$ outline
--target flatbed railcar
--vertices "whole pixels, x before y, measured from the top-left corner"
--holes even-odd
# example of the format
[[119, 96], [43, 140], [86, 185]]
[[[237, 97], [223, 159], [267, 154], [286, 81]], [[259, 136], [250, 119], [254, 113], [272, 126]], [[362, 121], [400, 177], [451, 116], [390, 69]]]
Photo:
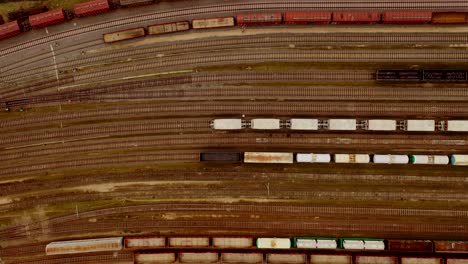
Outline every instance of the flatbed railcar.
[[190, 22], [186, 21], [181, 21], [177, 22], [161, 24], [158, 24], [150, 26], [148, 26], [148, 35], [157, 35], [171, 33], [177, 32], [186, 31], [190, 29]]
[[119, 31], [115, 32], [109, 33], [104, 34], [103, 37], [105, 43], [112, 43], [120, 41], [133, 39], [146, 36], [145, 35], [145, 29], [143, 27], [137, 28], [136, 28]]

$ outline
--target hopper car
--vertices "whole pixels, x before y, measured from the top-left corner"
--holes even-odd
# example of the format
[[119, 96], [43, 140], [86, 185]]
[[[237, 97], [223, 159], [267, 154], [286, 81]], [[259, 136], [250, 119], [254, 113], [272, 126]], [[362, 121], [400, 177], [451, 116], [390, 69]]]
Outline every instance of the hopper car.
[[[392, 239], [370, 238], [346, 238], [324, 237], [260, 237], [256, 238], [248, 236], [181, 237], [149, 236], [131, 236], [127, 237], [119, 237], [99, 238], [65, 241], [57, 241], [49, 243], [46, 247], [46, 255], [73, 254], [106, 251], [117, 251], [127, 249], [134, 250], [161, 249], [168, 248], [188, 249], [187, 253], [190, 253], [190, 248], [205, 249], [207, 253], [213, 248], [224, 249], [287, 249], [291, 248], [306, 249], [345, 250], [374, 251], [405, 252], [415, 252], [428, 253], [432, 252], [441, 253], [468, 253], [468, 241], [416, 240]], [[163, 250], [159, 254], [166, 254]], [[235, 256], [228, 256], [231, 258], [237, 257]], [[174, 243], [171, 245], [171, 239]], [[170, 257], [161, 255], [161, 257]]]
[[468, 165], [468, 155], [464, 154], [442, 155], [388, 154], [348, 154], [338, 153], [334, 154], [326, 153], [302, 153], [280, 152], [200, 152], [200, 161], [205, 162], [233, 162], [256, 163], [290, 164], [295, 163], [358, 163], [367, 164], [371, 163], [376, 164], [406, 164], [445, 165], [452, 164], [450, 165], [464, 166]]

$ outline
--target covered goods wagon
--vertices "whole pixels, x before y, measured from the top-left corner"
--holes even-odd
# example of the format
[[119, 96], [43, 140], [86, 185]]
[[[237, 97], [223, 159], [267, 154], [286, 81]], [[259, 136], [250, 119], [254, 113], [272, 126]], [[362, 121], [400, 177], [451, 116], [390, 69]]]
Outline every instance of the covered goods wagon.
[[334, 161], [337, 163], [369, 163], [370, 161], [370, 156], [367, 154], [334, 154]]
[[432, 12], [428, 11], [387, 11], [383, 13], [382, 19], [383, 23], [392, 24], [419, 24], [430, 23], [432, 19]]
[[464, 24], [468, 23], [468, 13], [466, 12], [434, 12], [432, 16], [432, 24]]
[[236, 19], [239, 26], [256, 25], [268, 25], [281, 24], [282, 20], [282, 14], [280, 13], [257, 13], [255, 14], [241, 14], [237, 15]]
[[94, 0], [96, 1], [92, 1], [81, 3], [75, 4], [74, 7], [74, 12], [75, 16], [81, 17], [85, 16], [89, 16], [101, 13], [107, 12], [110, 8], [108, 0]]
[[124, 242], [125, 248], [162, 248], [166, 246], [166, 241], [165, 237], [160, 237], [154, 236], [156, 237], [125, 237]]
[[286, 12], [284, 15], [284, 20], [285, 24], [328, 24], [331, 22], [332, 14], [331, 12]]
[[468, 165], [468, 155], [464, 154], [455, 154], [450, 157], [450, 163], [453, 165], [464, 165], [464, 166]]
[[291, 240], [288, 238], [258, 238], [256, 242], [257, 248], [268, 249], [287, 249], [291, 248]]
[[295, 130], [318, 130], [318, 119], [308, 119], [294, 118], [289, 120], [289, 124], [288, 125], [290, 129]]
[[331, 130], [356, 130], [356, 119], [329, 119], [328, 122], [328, 129]]
[[249, 248], [253, 247], [253, 238], [251, 237], [215, 237], [212, 239], [213, 245], [214, 247], [219, 248]]
[[125, 30], [111, 33], [107, 33], [103, 35], [104, 41], [106, 43], [112, 43], [120, 41], [143, 37], [145, 36], [145, 32], [144, 28], [139, 28], [129, 29]]
[[444, 165], [449, 164], [449, 157], [446, 155], [410, 155], [410, 162], [413, 164], [437, 164]]
[[433, 242], [429, 240], [388, 240], [388, 249], [391, 251], [399, 251], [418, 252], [432, 252], [433, 250]]
[[329, 163], [331, 160], [331, 155], [329, 154], [325, 154], [305, 153], [297, 153], [296, 156], [296, 162], [305, 163]]
[[210, 246], [210, 242], [209, 237], [170, 237], [168, 240], [168, 245], [171, 247], [206, 247]]
[[335, 12], [334, 11], [332, 20], [334, 24], [351, 24], [372, 23], [379, 23], [381, 19], [381, 13], [379, 12]]
[[373, 120], [368, 120], [367, 123], [367, 130], [374, 131], [394, 131], [397, 129], [397, 125], [396, 120], [386, 120], [377, 119]]
[[313, 254], [311, 255], [310, 256], [310, 263], [313, 264], [353, 264], [352, 257], [348, 255], [335, 255], [317, 254]]
[[355, 259], [355, 264], [398, 264], [398, 257], [394, 256], [356, 256]]
[[422, 257], [402, 257], [401, 260], [401, 264], [442, 264], [444, 263], [442, 258], [438, 258]]
[[376, 80], [381, 80], [400, 81], [411, 81], [409, 80], [415, 81], [419, 81], [421, 78], [421, 74], [419, 70], [378, 70], [376, 74]]
[[154, 2], [154, 0], [119, 0], [119, 2], [120, 6], [125, 7], [133, 7], [137, 6], [153, 4]]
[[178, 22], [168, 23], [162, 24], [152, 25], [148, 27], [148, 34], [151, 35], [156, 35], [170, 33], [178, 32], [182, 31], [186, 31], [190, 29], [190, 23], [187, 21], [180, 21]]
[[373, 157], [373, 162], [379, 164], [406, 164], [409, 162], [409, 158], [408, 155], [402, 155], [382, 154], [375, 154]]
[[81, 240], [75, 240], [67, 241], [53, 242], [49, 243], [46, 247], [46, 255], [71, 254], [92, 252], [109, 251], [115, 251], [123, 249], [123, 237], [112, 237], [110, 238], [89, 239]]
[[192, 28], [195, 29], [203, 29], [214, 28], [227, 27], [231, 27], [235, 25], [234, 18], [235, 17], [221, 17], [217, 18], [197, 19], [192, 20]]
[[241, 129], [245, 127], [242, 119], [227, 118], [225, 119], [215, 119], [211, 121], [210, 125], [213, 129], [220, 130], [234, 130]]
[[222, 253], [221, 254], [221, 259], [222, 263], [233, 263], [237, 264], [241, 263], [246, 264], [262, 264], [263, 262], [263, 254], [261, 253], [236, 253], [224, 252]]
[[405, 130], [410, 131], [426, 131], [430, 132], [435, 131], [435, 121], [433, 120], [406, 120], [405, 125]]
[[203, 152], [205, 153], [200, 153], [200, 161], [207, 161], [226, 162], [238, 162], [242, 160], [242, 153], [238, 152]]
[[276, 264], [303, 264], [307, 263], [307, 255], [305, 254], [291, 253], [287, 254], [283, 253], [267, 253], [266, 256], [267, 263]]
[[434, 241], [435, 245], [435, 252], [461, 252], [468, 253], [468, 241]]
[[268, 118], [259, 118], [255, 119], [252, 119], [250, 122], [250, 127], [253, 129], [272, 130], [281, 128], [281, 121], [280, 119]]
[[218, 253], [216, 252], [180, 252], [179, 255], [179, 262], [182, 263], [194, 263], [198, 264], [207, 263], [218, 263]]
[[135, 264], [164, 264], [175, 263], [176, 259], [176, 253], [172, 252], [166, 252], [168, 253], [163, 252], [159, 253], [152, 253], [138, 252], [134, 254], [134, 256]]
[[293, 153], [270, 152], [269, 152], [245, 152], [244, 155], [244, 162], [247, 163], [293, 163]]
[[448, 131], [461, 132], [468, 132], [468, 120], [449, 120], [444, 122], [444, 130]]
[[20, 33], [21, 33], [21, 30], [19, 24], [17, 20], [2, 24], [4, 25], [0, 25], [0, 39], [11, 37]]
[[468, 258], [447, 258], [446, 260], [446, 264], [468, 264]]
[[56, 24], [61, 23], [65, 21], [65, 14], [63, 8], [58, 8], [60, 9], [56, 9], [46, 12], [35, 15], [33, 15], [29, 17], [29, 22], [32, 27], [45, 27]]

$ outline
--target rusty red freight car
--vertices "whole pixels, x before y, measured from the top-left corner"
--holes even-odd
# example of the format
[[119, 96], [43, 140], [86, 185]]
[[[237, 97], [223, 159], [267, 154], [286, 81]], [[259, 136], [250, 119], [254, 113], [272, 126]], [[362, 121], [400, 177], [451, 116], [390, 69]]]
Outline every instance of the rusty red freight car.
[[0, 25], [0, 39], [2, 39], [10, 37], [18, 34], [21, 33], [21, 28], [20, 30], [19, 24], [17, 20], [2, 24], [4, 25]]
[[435, 252], [453, 252], [464, 253], [468, 253], [468, 241], [434, 241], [435, 243]]
[[468, 22], [468, 12], [436, 12], [438, 13], [433, 13], [432, 18], [432, 24], [467, 24]]
[[360, 24], [379, 23], [381, 20], [381, 13], [377, 12], [334, 12], [333, 14], [332, 23], [335, 24]]
[[388, 247], [389, 251], [397, 251], [416, 252], [433, 252], [433, 242], [429, 240], [388, 240]]
[[237, 15], [237, 24], [241, 26], [252, 25], [268, 25], [281, 24], [282, 20], [282, 14], [280, 13], [258, 13], [256, 14], [241, 14]]
[[332, 14], [331, 12], [286, 12], [284, 15], [284, 20], [285, 24], [328, 24], [331, 22]]
[[92, 1], [81, 3], [74, 5], [74, 11], [75, 15], [79, 17], [95, 15], [96, 14], [107, 12], [110, 9], [108, 0], [94, 0], [96, 1]]
[[388, 24], [420, 24], [431, 23], [432, 17], [432, 12], [426, 11], [388, 11], [383, 13], [383, 23]]
[[33, 27], [44, 27], [60, 23], [65, 21], [65, 17], [63, 8], [58, 8], [60, 9], [57, 9], [31, 16], [29, 18], [30, 25]]

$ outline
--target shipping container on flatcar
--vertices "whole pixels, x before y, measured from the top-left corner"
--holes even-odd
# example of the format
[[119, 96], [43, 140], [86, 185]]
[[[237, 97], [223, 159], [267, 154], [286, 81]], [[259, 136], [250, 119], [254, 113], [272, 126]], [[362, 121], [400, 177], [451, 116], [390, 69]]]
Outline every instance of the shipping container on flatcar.
[[222, 252], [221, 255], [221, 262], [224, 263], [233, 263], [237, 264], [241, 263], [246, 264], [259, 264], [263, 263], [263, 254], [261, 253], [240, 253]]
[[253, 237], [212, 237], [213, 247], [218, 248], [249, 248], [253, 247]]
[[360, 24], [379, 23], [381, 20], [381, 13], [379, 12], [334, 12], [333, 14], [332, 23], [335, 24]]
[[222, 119], [216, 119], [212, 120], [210, 124], [211, 128], [215, 129], [216, 130], [238, 130], [244, 128], [245, 128], [245, 124], [243, 120], [241, 119], [229, 118], [226, 118]]
[[433, 242], [429, 240], [388, 240], [388, 247], [389, 251], [398, 251], [417, 252], [433, 252]]
[[257, 248], [264, 249], [287, 249], [291, 248], [291, 240], [288, 238], [258, 238], [256, 242]]
[[446, 264], [468, 264], [468, 258], [447, 258], [446, 260]]
[[387, 11], [383, 13], [382, 18], [383, 23], [388, 24], [421, 24], [430, 23], [432, 19], [432, 12], [428, 11]]
[[21, 33], [21, 28], [20, 30], [19, 24], [17, 20], [2, 24], [4, 25], [0, 25], [0, 39], [2, 39], [14, 36], [20, 33]]
[[432, 16], [432, 24], [464, 24], [468, 23], [468, 12], [434, 12]]
[[329, 163], [331, 160], [331, 156], [330, 154], [326, 154], [306, 153], [297, 153], [296, 156], [296, 162], [301, 163]]
[[318, 119], [309, 119], [293, 118], [288, 121], [288, 127], [293, 130], [318, 130]]
[[398, 257], [394, 256], [369, 256], [359, 255], [355, 257], [355, 264], [398, 264]]
[[392, 120], [374, 119], [370, 119], [372, 120], [367, 120], [367, 125], [366, 130], [375, 131], [395, 131], [397, 128], [397, 124], [396, 120]]
[[267, 253], [266, 256], [267, 263], [276, 264], [303, 264], [307, 263], [307, 256], [306, 254], [294, 253], [287, 253], [289, 254], [283, 253]]
[[270, 25], [281, 24], [282, 20], [282, 14], [280, 13], [257, 13], [255, 14], [238, 14], [236, 18], [237, 24], [240, 26], [261, 25]]
[[435, 131], [435, 121], [433, 120], [407, 120], [404, 122], [405, 126], [405, 130], [408, 131], [414, 131], [427, 132], [431, 132]]
[[235, 25], [234, 18], [235, 17], [221, 17], [217, 18], [197, 19], [192, 20], [192, 28], [195, 29], [203, 29], [216, 28], [227, 27], [231, 27]]
[[65, 21], [65, 16], [63, 8], [58, 8], [60, 9], [56, 9], [46, 12], [35, 15], [30, 16], [29, 18], [29, 22], [32, 27], [36, 27], [37, 28], [41, 27], [45, 27], [56, 24], [61, 23]]
[[198, 264], [205, 263], [218, 263], [218, 253], [216, 252], [180, 252], [179, 255], [179, 262], [182, 263], [194, 263]]
[[409, 158], [408, 155], [402, 155], [382, 154], [374, 154], [373, 157], [373, 163], [380, 164], [406, 164], [409, 162]]
[[186, 21], [180, 21], [178, 22], [168, 23], [162, 24], [152, 25], [148, 27], [148, 35], [156, 35], [170, 33], [185, 31], [189, 30], [190, 28], [190, 22]]
[[463, 70], [423, 70], [422, 76], [422, 80], [425, 81], [451, 81], [449, 82], [456, 81], [466, 81], [467, 79], [467, 71]]
[[153, 237], [125, 237], [124, 242], [125, 248], [164, 248], [166, 245], [166, 241], [165, 237], [161, 237], [155, 236]]
[[270, 152], [269, 152], [245, 152], [244, 155], [244, 162], [247, 163], [287, 163], [285, 164], [293, 163], [293, 153]]
[[352, 131], [356, 130], [356, 123], [357, 125], [356, 119], [329, 119], [328, 121], [328, 125], [327, 129], [330, 130], [348, 130]]
[[401, 260], [401, 264], [442, 264], [444, 263], [442, 258], [438, 258], [422, 257], [402, 257]]
[[400, 81], [420, 81], [421, 79], [421, 71], [417, 70], [378, 70], [376, 74], [376, 80], [381, 80]]
[[145, 32], [144, 28], [140, 27], [142, 28], [137, 28], [129, 29], [121, 31], [109, 33], [107, 33], [103, 35], [104, 41], [106, 43], [112, 43], [120, 41], [143, 37], [145, 36]]
[[310, 257], [311, 264], [351, 264], [353, 263], [352, 258], [352, 256], [348, 255], [337, 255], [317, 254], [311, 254]]
[[328, 24], [331, 22], [332, 14], [331, 12], [286, 12], [284, 15], [284, 20], [285, 24]]
[[147, 252], [137, 252], [134, 254], [135, 264], [170, 264], [175, 263], [176, 259], [176, 253], [172, 252], [153, 252], [155, 253]]
[[468, 165], [468, 155], [464, 154], [453, 154], [455, 155], [451, 155], [450, 159], [450, 163], [453, 165], [457, 165], [464, 166]]
[[146, 5], [153, 4], [154, 2], [154, 0], [119, 0], [119, 2], [120, 6], [125, 7], [132, 7]]
[[200, 153], [200, 161], [215, 162], [238, 162], [242, 161], [242, 153], [238, 152], [202, 152], [204, 153]]
[[468, 241], [434, 241], [435, 245], [435, 252], [451, 252], [468, 253]]
[[168, 243], [169, 247], [206, 247], [210, 246], [210, 241], [209, 237], [169, 237], [168, 239]]
[[255, 118], [257, 119], [252, 119], [250, 122], [250, 126], [252, 129], [269, 130], [273, 130], [280, 129], [281, 127], [281, 121], [280, 119], [268, 118]]
[[49, 243], [46, 247], [46, 255], [72, 254], [91, 252], [111, 251], [115, 251], [123, 249], [123, 237], [113, 237], [111, 238], [88, 239], [82, 240], [73, 240], [67, 241], [53, 242]]
[[444, 129], [445, 131], [462, 132], [468, 132], [468, 120], [449, 120], [443, 122]]
[[437, 164], [444, 165], [449, 164], [449, 157], [446, 155], [410, 155], [410, 163], [415, 164]]
[[334, 154], [334, 159], [335, 163], [370, 163], [370, 155], [366, 154]]
[[74, 5], [74, 12], [75, 16], [80, 17], [95, 15], [101, 13], [107, 12], [110, 8], [108, 0], [95, 0], [93, 1], [86, 2], [82, 3], [79, 3]]

